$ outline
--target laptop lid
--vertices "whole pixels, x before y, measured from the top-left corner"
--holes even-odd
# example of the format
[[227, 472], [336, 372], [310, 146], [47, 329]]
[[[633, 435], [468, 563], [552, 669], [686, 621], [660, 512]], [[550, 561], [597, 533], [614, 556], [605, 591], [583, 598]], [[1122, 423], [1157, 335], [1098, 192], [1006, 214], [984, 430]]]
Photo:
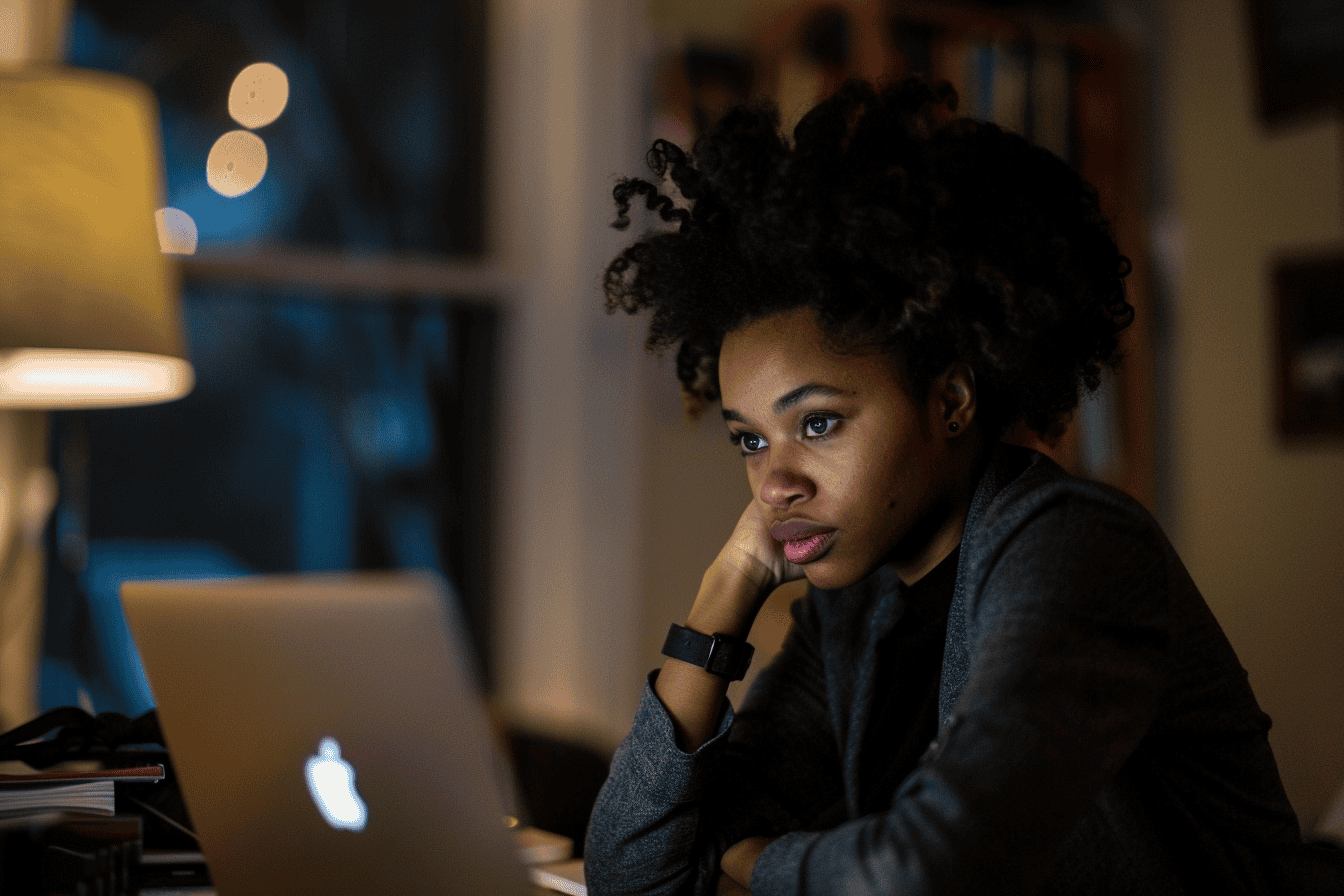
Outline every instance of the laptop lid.
[[370, 893], [503, 894], [530, 892], [503, 821], [500, 772], [485, 712], [470, 675], [464, 638], [441, 582], [425, 573], [284, 576], [184, 582], [127, 582], [121, 600], [156, 701], [159, 718], [182, 791], [217, 891], [222, 896]]

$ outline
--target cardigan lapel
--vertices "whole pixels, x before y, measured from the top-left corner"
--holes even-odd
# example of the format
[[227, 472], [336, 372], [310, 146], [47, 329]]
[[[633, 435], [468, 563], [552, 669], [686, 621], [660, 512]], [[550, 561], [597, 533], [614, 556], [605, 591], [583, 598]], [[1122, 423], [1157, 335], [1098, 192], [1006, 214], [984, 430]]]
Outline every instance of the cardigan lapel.
[[972, 498], [963, 532], [955, 589], [949, 613], [939, 692], [939, 732], [952, 721], [954, 706], [966, 684], [969, 675], [970, 609], [971, 568], [981, 558], [977, 543], [987, 509], [1004, 487], [1019, 475], [1024, 467], [1024, 457], [1030, 457], [1029, 449], [999, 443], [994, 450]]

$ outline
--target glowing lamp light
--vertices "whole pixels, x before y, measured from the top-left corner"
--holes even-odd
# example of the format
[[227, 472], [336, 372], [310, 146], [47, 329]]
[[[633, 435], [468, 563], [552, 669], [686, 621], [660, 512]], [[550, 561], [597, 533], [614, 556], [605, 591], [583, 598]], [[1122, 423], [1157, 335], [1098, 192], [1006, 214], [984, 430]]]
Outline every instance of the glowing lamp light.
[[211, 188], [225, 197], [232, 198], [245, 194], [257, 186], [265, 175], [268, 163], [268, 157], [264, 140], [247, 130], [234, 130], [224, 134], [214, 144], [207, 158], [207, 181]]
[[187, 213], [179, 209], [169, 207], [160, 209], [155, 212], [155, 217], [160, 249], [165, 254], [190, 255], [195, 253], [198, 241], [198, 228], [193, 218]]
[[179, 398], [192, 388], [193, 374], [185, 352], [175, 277], [160, 249], [155, 215], [163, 190], [156, 107], [149, 89], [132, 79], [104, 73], [46, 66], [0, 70], [0, 297], [0, 407], [51, 408], [144, 404]]
[[0, 353], [0, 406], [86, 408], [156, 403], [171, 400], [189, 392], [195, 383], [192, 366], [182, 359], [134, 352], [102, 351], [70, 351], [22, 349]]
[[244, 68], [235, 78], [228, 95], [228, 109], [231, 116], [237, 123], [248, 129], [260, 128], [276, 120], [285, 109], [289, 96], [288, 78], [280, 68], [270, 63], [255, 63]]

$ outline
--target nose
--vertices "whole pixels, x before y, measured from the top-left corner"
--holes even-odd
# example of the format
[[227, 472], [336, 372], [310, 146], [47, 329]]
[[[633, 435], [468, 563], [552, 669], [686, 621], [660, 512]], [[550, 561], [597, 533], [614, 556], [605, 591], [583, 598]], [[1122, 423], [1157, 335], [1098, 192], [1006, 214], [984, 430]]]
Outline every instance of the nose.
[[767, 472], [759, 489], [760, 500], [766, 505], [783, 510], [812, 498], [815, 494], [815, 487], [810, 478], [784, 465], [774, 465]]

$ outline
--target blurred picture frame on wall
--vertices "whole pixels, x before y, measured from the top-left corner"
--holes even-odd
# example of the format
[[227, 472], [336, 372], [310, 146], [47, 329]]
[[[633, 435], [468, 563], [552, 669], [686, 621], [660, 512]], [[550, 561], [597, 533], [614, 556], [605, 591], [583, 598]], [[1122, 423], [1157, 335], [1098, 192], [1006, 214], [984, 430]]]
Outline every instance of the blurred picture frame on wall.
[[1344, 24], [1344, 4], [1314, 0], [1250, 0], [1250, 27], [1255, 58], [1259, 113], [1266, 124], [1277, 125], [1325, 111], [1344, 109]]
[[1329, 255], [1285, 257], [1275, 265], [1273, 286], [1276, 298], [1276, 327], [1277, 420], [1279, 435], [1288, 442], [1330, 442], [1344, 445], [1344, 249]]

